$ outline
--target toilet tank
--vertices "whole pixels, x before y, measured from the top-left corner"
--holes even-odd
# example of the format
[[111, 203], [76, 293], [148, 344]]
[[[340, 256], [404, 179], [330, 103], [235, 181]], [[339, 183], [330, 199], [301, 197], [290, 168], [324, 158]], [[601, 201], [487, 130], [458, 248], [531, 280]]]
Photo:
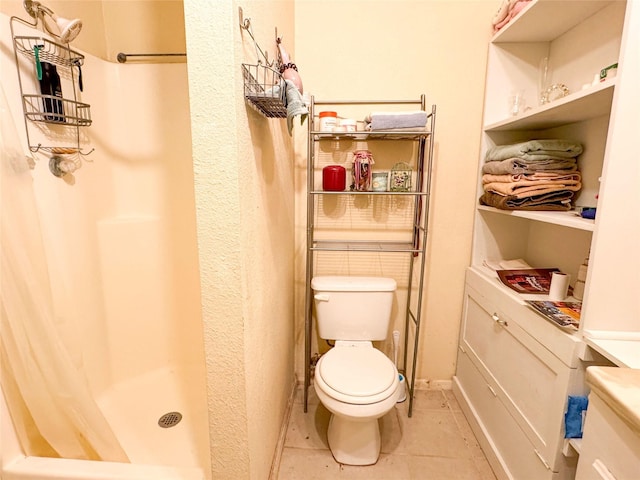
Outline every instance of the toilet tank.
[[397, 286], [395, 279], [382, 277], [328, 276], [320, 276], [312, 278], [311, 285], [314, 295], [314, 300], [319, 336], [324, 339], [339, 340], [365, 340], [374, 341], [387, 339], [392, 306], [393, 296]]

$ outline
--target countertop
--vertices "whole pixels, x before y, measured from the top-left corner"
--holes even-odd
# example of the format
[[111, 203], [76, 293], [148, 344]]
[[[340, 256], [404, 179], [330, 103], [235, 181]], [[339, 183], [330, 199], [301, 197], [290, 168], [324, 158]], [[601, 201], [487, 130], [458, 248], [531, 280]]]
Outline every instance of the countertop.
[[591, 388], [593, 393], [597, 394], [636, 434], [640, 436], [640, 369], [612, 367], [605, 367], [593, 366], [587, 368], [587, 382]]

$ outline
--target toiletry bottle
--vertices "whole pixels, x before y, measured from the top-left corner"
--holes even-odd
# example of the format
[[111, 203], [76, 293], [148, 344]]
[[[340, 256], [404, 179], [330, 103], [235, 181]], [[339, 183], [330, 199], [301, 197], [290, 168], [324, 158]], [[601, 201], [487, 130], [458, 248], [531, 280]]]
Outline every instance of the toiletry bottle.
[[[47, 62], [41, 62], [42, 74], [42, 78], [39, 82], [42, 95], [62, 98], [61, 81], [55, 65]], [[52, 122], [64, 122], [63, 101], [52, 98], [46, 96], [43, 100], [43, 105], [44, 111], [55, 115], [45, 115], [45, 119]]]

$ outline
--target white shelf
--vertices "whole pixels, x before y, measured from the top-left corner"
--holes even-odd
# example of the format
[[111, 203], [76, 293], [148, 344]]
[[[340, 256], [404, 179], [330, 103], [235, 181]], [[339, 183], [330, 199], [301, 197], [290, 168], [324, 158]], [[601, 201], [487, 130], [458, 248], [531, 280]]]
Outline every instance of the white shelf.
[[574, 0], [532, 0], [512, 21], [496, 33], [492, 39], [492, 43], [527, 42], [548, 42], [568, 31], [601, 9], [612, 3], [612, 1], [598, 1], [578, 2]]
[[487, 206], [477, 206], [478, 210], [504, 215], [528, 219], [541, 222], [558, 225], [581, 230], [590, 231], [594, 231], [595, 224], [595, 220], [585, 219], [579, 216], [574, 212], [535, 211], [515, 210], [503, 210]]
[[615, 82], [614, 78], [545, 105], [536, 107], [517, 117], [511, 117], [484, 127], [485, 132], [489, 132], [549, 128], [585, 120], [593, 118], [610, 113]]
[[584, 339], [585, 343], [608, 359], [619, 367], [634, 368], [640, 368], [640, 332], [603, 331], [591, 330], [584, 330]]

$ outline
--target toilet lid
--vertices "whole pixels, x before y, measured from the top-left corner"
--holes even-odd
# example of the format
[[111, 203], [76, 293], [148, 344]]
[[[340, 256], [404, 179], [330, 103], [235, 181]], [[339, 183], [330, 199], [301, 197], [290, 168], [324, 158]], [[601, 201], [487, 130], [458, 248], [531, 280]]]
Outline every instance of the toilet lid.
[[395, 380], [396, 372], [394, 365], [388, 357], [380, 351], [374, 348], [348, 347], [341, 347], [332, 349], [324, 355], [320, 366], [319, 373], [325, 383], [334, 390], [345, 395], [359, 397], [366, 397], [376, 395], [390, 388]]

